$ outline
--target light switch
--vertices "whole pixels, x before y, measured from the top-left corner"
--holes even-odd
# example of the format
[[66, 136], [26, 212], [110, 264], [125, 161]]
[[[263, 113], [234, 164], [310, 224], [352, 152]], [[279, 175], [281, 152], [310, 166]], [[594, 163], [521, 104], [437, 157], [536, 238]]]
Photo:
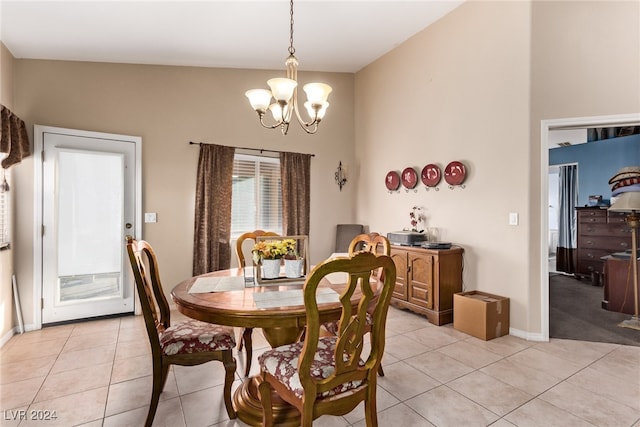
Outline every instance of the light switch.
[[157, 214], [155, 213], [145, 213], [145, 223], [156, 223], [157, 221]]
[[518, 217], [518, 213], [510, 213], [509, 216], [509, 225], [518, 225], [519, 218]]

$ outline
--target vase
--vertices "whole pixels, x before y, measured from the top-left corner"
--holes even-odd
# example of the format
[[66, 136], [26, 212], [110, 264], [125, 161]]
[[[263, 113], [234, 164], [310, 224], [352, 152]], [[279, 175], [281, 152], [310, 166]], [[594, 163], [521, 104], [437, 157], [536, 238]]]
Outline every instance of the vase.
[[264, 259], [261, 261], [262, 267], [262, 277], [266, 279], [274, 279], [279, 277], [280, 272], [281, 260], [279, 259]]
[[292, 260], [286, 259], [284, 260], [285, 268], [285, 274], [287, 278], [298, 278], [303, 276], [304, 259], [298, 259]]

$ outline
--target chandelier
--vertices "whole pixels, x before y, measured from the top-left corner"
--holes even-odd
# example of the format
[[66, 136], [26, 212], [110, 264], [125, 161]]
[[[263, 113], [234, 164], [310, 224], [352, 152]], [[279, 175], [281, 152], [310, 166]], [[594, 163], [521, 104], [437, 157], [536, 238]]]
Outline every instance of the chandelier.
[[[251, 89], [245, 93], [253, 109], [257, 112], [261, 125], [266, 128], [272, 129], [280, 127], [283, 135], [287, 134], [290, 122], [294, 113], [299, 125], [309, 134], [317, 133], [318, 125], [324, 116], [329, 105], [327, 99], [332, 89], [329, 85], [322, 83], [307, 83], [303, 88], [307, 96], [307, 101], [303, 103], [310, 121], [304, 120], [299, 111], [297, 99], [297, 75], [298, 61], [294, 55], [295, 51], [293, 44], [293, 0], [290, 0], [290, 44], [288, 49], [289, 55], [285, 62], [286, 68], [286, 78], [273, 78], [267, 81], [271, 90], [261, 89]], [[264, 118], [267, 108], [276, 122], [272, 124], [265, 123]], [[271, 102], [272, 98], [276, 101]]]

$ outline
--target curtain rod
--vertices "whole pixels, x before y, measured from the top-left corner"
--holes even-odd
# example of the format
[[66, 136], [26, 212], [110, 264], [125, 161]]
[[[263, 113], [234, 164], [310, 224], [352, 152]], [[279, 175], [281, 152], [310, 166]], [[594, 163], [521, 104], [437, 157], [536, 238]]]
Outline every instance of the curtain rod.
[[[262, 149], [246, 147], [232, 147], [235, 148], [244, 150], [257, 151], [261, 153], [266, 152], [277, 153], [281, 153], [284, 151], [279, 151], [266, 149]], [[191, 145], [209, 145], [209, 144], [201, 142], [197, 142], [189, 141], [190, 146]], [[310, 154], [311, 157], [315, 157], [315, 154]]]

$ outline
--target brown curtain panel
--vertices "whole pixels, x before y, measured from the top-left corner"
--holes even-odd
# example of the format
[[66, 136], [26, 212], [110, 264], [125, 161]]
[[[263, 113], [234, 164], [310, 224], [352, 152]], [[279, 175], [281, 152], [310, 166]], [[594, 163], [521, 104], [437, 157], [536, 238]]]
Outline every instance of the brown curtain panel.
[[4, 153], [8, 153], [7, 157], [2, 160], [1, 165], [5, 170], [14, 164], [21, 162], [22, 158], [26, 157], [30, 155], [30, 144], [27, 133], [25, 122], [19, 118], [4, 106], [0, 106], [0, 152]]
[[310, 221], [310, 172], [311, 154], [281, 152], [280, 156], [281, 172], [283, 216], [283, 231], [284, 235], [309, 235]]
[[229, 269], [231, 257], [230, 238], [232, 195], [232, 176], [235, 148], [210, 144], [201, 144], [198, 163], [195, 204], [194, 245], [193, 252], [193, 275], [198, 275], [217, 270]]

